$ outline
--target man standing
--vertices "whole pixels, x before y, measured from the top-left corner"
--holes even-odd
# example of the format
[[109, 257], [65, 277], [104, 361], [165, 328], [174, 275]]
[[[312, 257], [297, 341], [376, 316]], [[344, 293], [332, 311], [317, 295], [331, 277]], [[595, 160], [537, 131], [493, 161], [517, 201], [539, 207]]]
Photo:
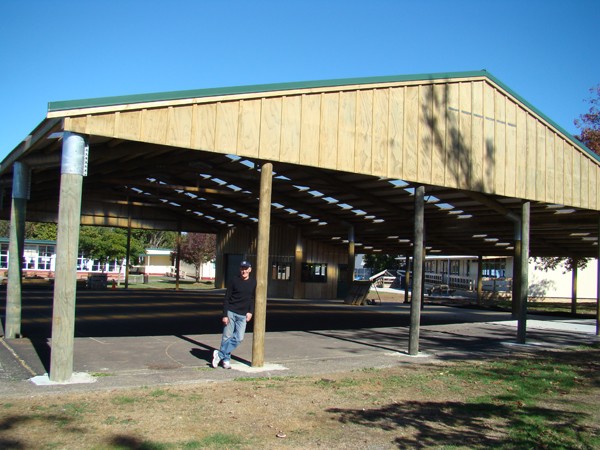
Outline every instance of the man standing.
[[236, 349], [243, 340], [247, 322], [251, 321], [254, 311], [256, 285], [256, 280], [250, 277], [252, 267], [248, 261], [242, 261], [240, 265], [240, 275], [233, 278], [229, 284], [226, 293], [223, 306], [223, 314], [222, 321], [224, 326], [220, 350], [214, 350], [213, 354], [212, 365], [215, 369], [222, 360], [223, 368], [227, 369], [231, 368], [230, 360], [232, 351]]

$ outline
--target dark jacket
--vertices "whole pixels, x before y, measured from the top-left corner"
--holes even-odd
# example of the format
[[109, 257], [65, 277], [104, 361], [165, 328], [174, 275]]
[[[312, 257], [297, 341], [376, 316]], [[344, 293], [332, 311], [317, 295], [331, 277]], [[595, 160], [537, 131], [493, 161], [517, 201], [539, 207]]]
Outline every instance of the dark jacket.
[[227, 289], [223, 306], [223, 317], [227, 316], [227, 312], [230, 311], [240, 315], [244, 315], [249, 312], [254, 314], [255, 293], [257, 281], [251, 277], [247, 280], [243, 280], [239, 275], [233, 278]]

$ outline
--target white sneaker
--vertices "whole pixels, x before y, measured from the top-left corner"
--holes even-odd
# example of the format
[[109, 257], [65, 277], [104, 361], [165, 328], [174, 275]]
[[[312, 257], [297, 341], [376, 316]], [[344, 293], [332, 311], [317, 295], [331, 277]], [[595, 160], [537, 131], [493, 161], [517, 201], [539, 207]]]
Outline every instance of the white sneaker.
[[223, 364], [223, 368], [226, 369], [231, 369], [231, 365], [229, 361], [224, 361]]
[[221, 359], [219, 356], [218, 351], [219, 350], [214, 350], [213, 353], [212, 366], [213, 368], [217, 368]]

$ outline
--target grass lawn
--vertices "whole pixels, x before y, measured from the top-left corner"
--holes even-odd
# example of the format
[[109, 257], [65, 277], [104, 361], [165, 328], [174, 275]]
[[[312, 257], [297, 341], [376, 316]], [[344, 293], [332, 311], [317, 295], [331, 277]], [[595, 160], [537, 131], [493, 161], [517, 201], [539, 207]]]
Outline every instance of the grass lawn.
[[233, 381], [69, 394], [0, 399], [0, 447], [19, 449], [143, 449], [147, 450], [188, 449], [386, 449], [409, 448], [454, 449], [600, 449], [600, 378], [599, 374], [600, 346], [578, 348], [519, 354], [486, 360], [443, 362], [428, 364], [402, 364], [380, 369], [367, 369], [315, 377], [277, 377], [239, 378]]

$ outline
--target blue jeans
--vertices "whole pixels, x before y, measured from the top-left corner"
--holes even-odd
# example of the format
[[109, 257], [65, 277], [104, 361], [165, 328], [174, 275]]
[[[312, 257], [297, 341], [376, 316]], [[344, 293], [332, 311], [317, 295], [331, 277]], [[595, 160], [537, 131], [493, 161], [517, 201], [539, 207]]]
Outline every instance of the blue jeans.
[[231, 357], [231, 354], [240, 344], [243, 341], [246, 327], [246, 315], [240, 315], [230, 311], [227, 311], [227, 316], [229, 320], [227, 325], [224, 325], [221, 345], [218, 354], [219, 358], [225, 361], [229, 361]]

